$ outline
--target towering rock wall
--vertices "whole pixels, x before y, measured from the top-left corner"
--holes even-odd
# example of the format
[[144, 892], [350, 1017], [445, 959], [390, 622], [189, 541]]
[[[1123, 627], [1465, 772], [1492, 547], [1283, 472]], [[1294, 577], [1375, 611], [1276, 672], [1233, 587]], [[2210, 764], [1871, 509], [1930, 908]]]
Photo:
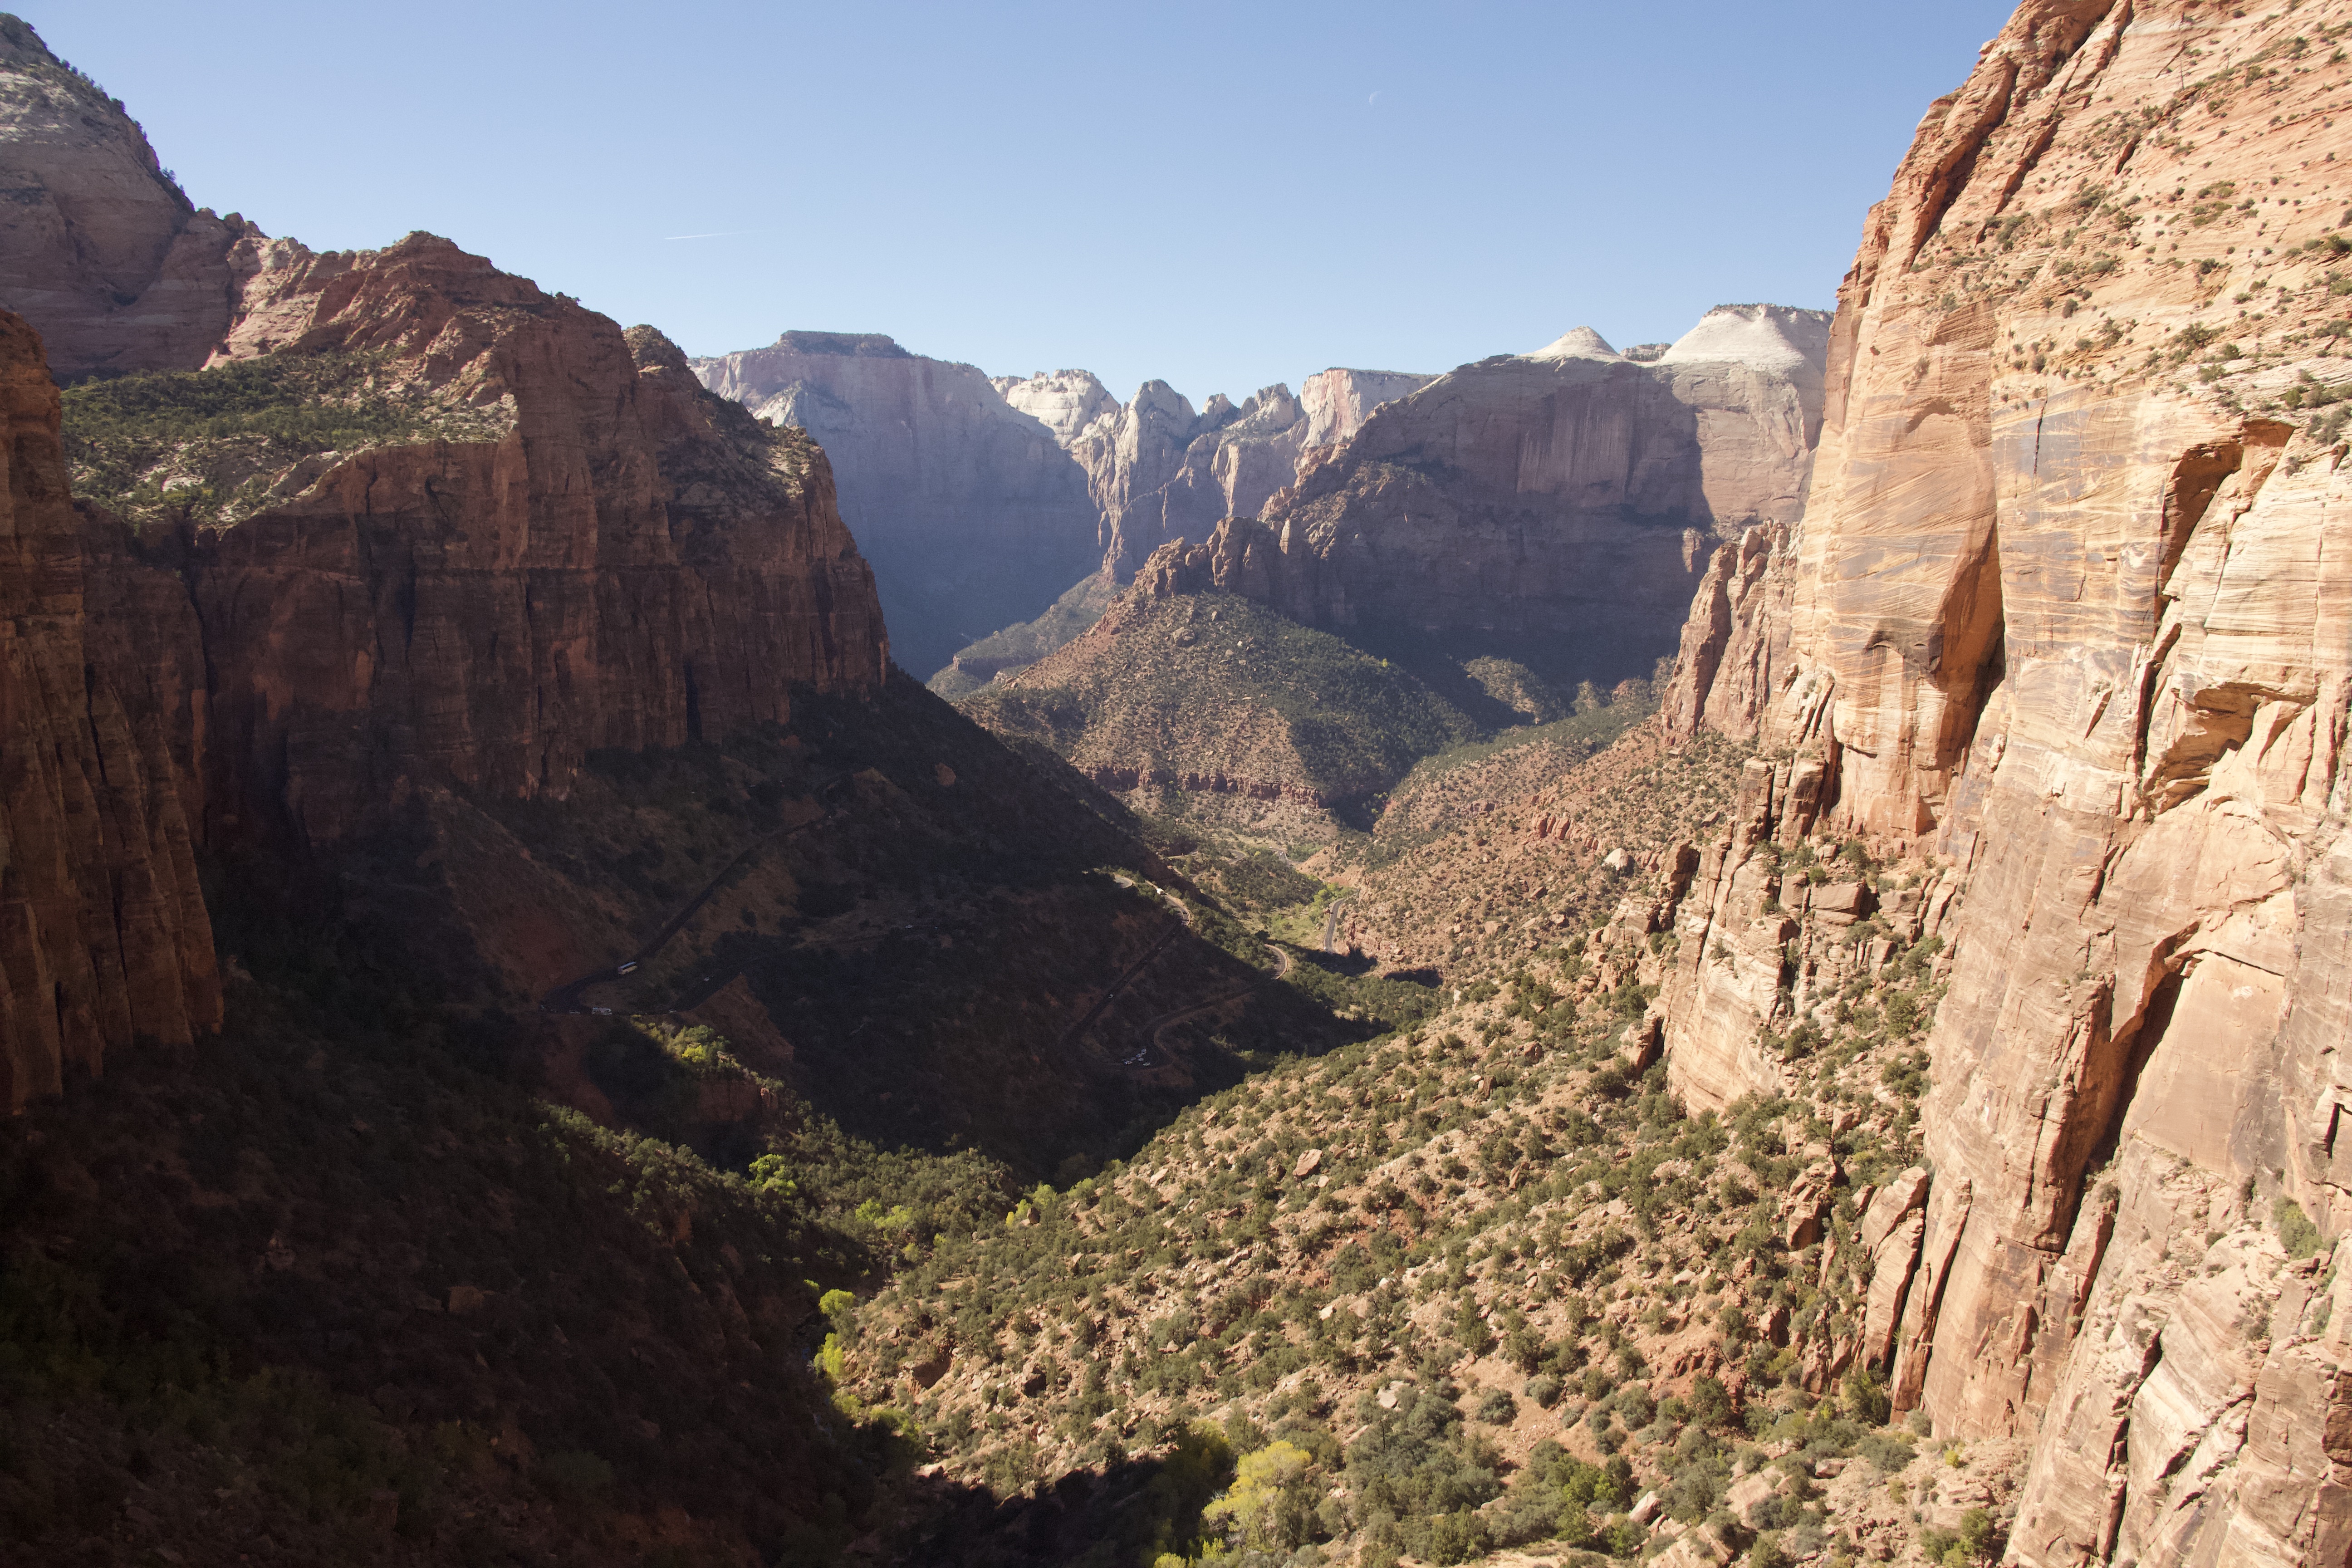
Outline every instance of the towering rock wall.
[[872, 563], [902, 662], [926, 675], [971, 641], [1037, 613], [1099, 563], [1098, 521], [1083, 468], [1064, 448], [1056, 427], [1014, 405], [975, 367], [913, 355], [885, 336], [789, 331], [772, 346], [692, 363], [706, 385], [778, 426], [798, 426], [823, 446], [834, 467], [844, 516]]
[[202, 537], [190, 570], [214, 674], [215, 811], [282, 810], [311, 839], [341, 837], [403, 772], [419, 769], [497, 795], [560, 797], [589, 750], [675, 745], [788, 717], [791, 683], [857, 689], [881, 679], [887, 646], [867, 570], [835, 510], [823, 454], [803, 435], [765, 432], [701, 390], [674, 346], [642, 330], [636, 355], [613, 322], [433, 237], [417, 235], [383, 252], [317, 255], [292, 242], [247, 240], [236, 248], [241, 309], [222, 359], [279, 352], [379, 353], [440, 400], [502, 415], [502, 438], [383, 447], [332, 463], [284, 503]]
[[1338, 445], [1349, 440], [1380, 405], [1412, 395], [1436, 378], [1420, 374], [1331, 368], [1309, 376], [1302, 386], [1298, 399], [1307, 419], [1307, 428], [1301, 437], [1302, 449]]
[[50, 370], [68, 384], [98, 373], [143, 368], [194, 368], [203, 363], [229, 324], [233, 289], [226, 255], [247, 226], [193, 207], [121, 105], [51, 54], [30, 26], [13, 16], [0, 16], [0, 184], [10, 198], [0, 208], [0, 304], [26, 318], [45, 339]]
[[[1958, 91], [1932, 107], [1842, 291], [1811, 504], [1789, 535], [1760, 532], [1708, 574], [1687, 628], [1669, 721], [1751, 735], [1812, 779], [1825, 826], [1941, 857], [1958, 899], [1950, 986], [1934, 1028], [1924, 1136], [1934, 1170], [1916, 1246], [1888, 1258], [1886, 1357], [1898, 1405], [1924, 1405], [1943, 1432], [2034, 1438], [2011, 1557], [2032, 1563], [2344, 1563], [2352, 1548], [2351, 1278], [2328, 1261], [2352, 1217], [2345, 1121], [2352, 857], [2344, 837], [2352, 611], [2340, 285], [2352, 176], [2352, 65], [2331, 44], [2352, 22], [2341, 1], [2249, 13], [2174, 0], [2027, 0]], [[1668, 1018], [1669, 1058], [1740, 1071], [1716, 1023], [1696, 1013]], [[2296, 1208], [2326, 1238], [2309, 1257]]]
[[706, 385], [775, 425], [803, 427], [824, 446], [841, 488], [843, 510], [875, 566], [903, 659], [920, 671], [939, 667], [967, 643], [1037, 614], [1089, 571], [1107, 568], [1124, 581], [1166, 540], [1203, 536], [1225, 517], [1254, 517], [1297, 478], [1308, 447], [1347, 440], [1379, 404], [1411, 392], [1429, 376], [1333, 369], [1310, 379], [1304, 397], [1277, 384], [1236, 405], [1220, 394], [1201, 410], [1162, 381], [1146, 382], [1124, 405], [1089, 372], [1073, 370], [990, 379], [971, 366], [921, 358], [882, 335], [788, 331], [771, 347], [692, 362]]
[[[1092, 376], [1085, 377], [1097, 394], [1087, 419], [1055, 426], [1057, 436], [1087, 469], [1091, 494], [1101, 515], [1105, 568], [1123, 579], [1136, 572], [1156, 549], [1178, 538], [1202, 539], [1224, 518], [1256, 519], [1280, 491], [1295, 483], [1315, 447], [1347, 441], [1380, 405], [1409, 395], [1434, 378], [1420, 374], [1333, 368], [1309, 377], [1298, 397], [1278, 383], [1237, 405], [1219, 394], [1200, 412], [1164, 382], [1147, 382], [1124, 406], [1110, 401]], [[1045, 416], [1058, 377], [1004, 384], [1007, 396]]]
[[1121, 578], [1133, 574], [1153, 550], [1171, 539], [1202, 536], [1225, 517], [1255, 518], [1276, 493], [1294, 481], [1309, 421], [1304, 405], [1281, 384], [1267, 387], [1237, 406], [1220, 393], [1200, 412], [1164, 382], [1147, 382], [1129, 404], [1088, 425], [1069, 445], [1089, 476], [1090, 490], [1102, 517], [1104, 565]]
[[[1748, 523], [1792, 521], [1802, 507], [1819, 423], [1828, 320], [1822, 313], [1767, 306], [1721, 307], [1655, 362], [1628, 362], [1585, 328], [1529, 356], [1499, 356], [1460, 369], [1375, 409], [1338, 446], [1301, 446], [1300, 478], [1263, 509], [1276, 544], [1219, 545], [1188, 523], [1204, 564], [1257, 559], [1248, 583], [1266, 582], [1278, 608], [1309, 624], [1538, 634], [1576, 643], [1604, 666], [1639, 674], [1672, 643], [1718, 539]], [[1318, 406], [1344, 407], [1369, 394], [1326, 382]]]
[[[259, 509], [226, 521], [154, 521], [143, 540], [104, 510], [71, 500], [56, 390], [31, 328], [0, 317], [0, 410], [9, 424], [0, 595], [0, 819], [7, 873], [0, 881], [0, 1100], [12, 1110], [136, 1038], [179, 1044], [219, 1024], [220, 991], [193, 856], [197, 844], [265, 837], [324, 845], [372, 826], [414, 789], [561, 799], [591, 750], [678, 745], [790, 718], [793, 689], [870, 690], [884, 679], [887, 647], [870, 576], [836, 511], [823, 453], [803, 434], [771, 430], [703, 389], [677, 348], [647, 328], [631, 332], [426, 235], [380, 252], [326, 254], [248, 236], [231, 254], [238, 300], [216, 357], [224, 364], [278, 353], [365, 361], [374, 385], [466, 413], [467, 438], [399, 441], [286, 461]], [[201, 491], [205, 458], [249, 466], [267, 443], [230, 450], [195, 444], [161, 461]]]
[[59, 405], [37, 333], [20, 318], [0, 311], [0, 417], [6, 425], [0, 518], [0, 1105], [13, 1113], [30, 1097], [57, 1092], [68, 1070], [100, 1071], [105, 1052], [141, 1038], [177, 1046], [218, 1025], [221, 1001], [211, 936], [193, 860], [192, 816], [203, 799], [190, 749], [204, 722], [201, 642], [184, 593], [169, 574], [142, 566], [103, 521], [78, 519], [69, 499], [59, 432]]

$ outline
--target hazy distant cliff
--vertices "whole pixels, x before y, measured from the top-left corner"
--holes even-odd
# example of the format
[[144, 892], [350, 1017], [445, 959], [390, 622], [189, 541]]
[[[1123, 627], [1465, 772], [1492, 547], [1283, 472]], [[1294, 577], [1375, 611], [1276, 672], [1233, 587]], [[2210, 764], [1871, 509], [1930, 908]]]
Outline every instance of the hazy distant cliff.
[[68, 383], [101, 371], [200, 365], [229, 324], [232, 290], [226, 257], [245, 226], [194, 208], [165, 172], [121, 106], [54, 58], [27, 26], [13, 17], [0, 18], [0, 117], [8, 132], [0, 142], [0, 180], [10, 198], [0, 205], [0, 300], [41, 332], [53, 373]]
[[769, 347], [692, 362], [704, 384], [772, 424], [803, 428], [824, 447], [838, 483], [843, 516], [871, 560], [901, 663], [926, 676], [970, 641], [1037, 613], [1098, 561], [1097, 521], [1083, 472], [1041, 420], [1007, 404], [983, 374], [971, 366], [912, 355], [885, 336], [789, 331]]
[[1820, 418], [1827, 315], [1768, 305], [1717, 309], [1657, 360], [1624, 360], [1587, 328], [1534, 353], [1481, 360], [1375, 408], [1338, 445], [1306, 448], [1300, 478], [1263, 507], [1270, 543], [1215, 545], [1204, 529], [1191, 531], [1202, 561], [1255, 559], [1249, 587], [1225, 582], [1311, 624], [1531, 634], [1584, 647], [1599, 670], [1634, 675], [1675, 645], [1675, 633], [1717, 541], [1755, 521], [1792, 520], [1802, 507]]

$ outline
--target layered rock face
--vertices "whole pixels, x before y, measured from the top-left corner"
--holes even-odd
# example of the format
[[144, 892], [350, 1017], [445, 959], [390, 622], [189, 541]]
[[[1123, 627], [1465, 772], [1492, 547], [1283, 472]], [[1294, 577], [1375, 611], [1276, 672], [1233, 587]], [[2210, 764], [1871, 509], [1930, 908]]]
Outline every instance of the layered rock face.
[[875, 566], [904, 660], [929, 670], [996, 629], [1030, 620], [1079, 579], [1100, 568], [1125, 581], [1168, 539], [1202, 536], [1224, 517], [1255, 517], [1297, 477], [1310, 447], [1347, 440], [1377, 406], [1428, 383], [1429, 376], [1334, 368], [1311, 378], [1302, 397], [1278, 384], [1237, 405], [1220, 394], [1200, 411], [1163, 381], [1146, 382], [1125, 405], [1084, 369], [988, 378], [971, 366], [916, 356], [882, 335], [790, 331], [770, 347], [692, 362], [706, 385], [775, 425], [803, 428], [823, 444], [838, 477], [844, 512]]
[[210, 928], [196, 879], [191, 826], [204, 797], [191, 752], [205, 720], [202, 642], [184, 590], [169, 574], [143, 567], [106, 521], [78, 519], [70, 501], [59, 435], [59, 406], [37, 334], [20, 318], [0, 311], [0, 415], [7, 425], [0, 528], [0, 835], [7, 874], [0, 882], [0, 1105], [12, 1113], [35, 1096], [58, 1092], [68, 1070], [100, 1071], [105, 1052], [142, 1039], [179, 1046], [219, 1023], [221, 1002]]
[[[1942, 856], [1956, 902], [1950, 988], [1936, 1021], [1924, 1137], [1934, 1172], [1911, 1240], [1883, 1258], [1883, 1344], [1898, 1405], [1924, 1405], [1943, 1433], [2035, 1438], [2010, 1553], [2019, 1563], [2344, 1563], [2352, 1541], [2352, 1399], [2345, 1278], [2327, 1259], [2352, 1215], [2343, 1142], [2352, 866], [2343, 830], [2352, 668], [2352, 573], [2339, 390], [2351, 378], [2336, 279], [2352, 177], [2351, 67], [2321, 41], [2352, 21], [2341, 3], [2248, 16], [2168, 0], [2028, 0], [1959, 91], [1932, 108], [1841, 292], [1814, 491], [1797, 529], [1755, 534], [1708, 574], [1687, 628], [1669, 721], [1752, 736], [1812, 779], [1823, 826]], [[1685, 1084], [1702, 1062], [1718, 1098], [1759, 1086], [1733, 1037], [1788, 1004], [1759, 997], [1756, 1011], [1670, 1016], [1667, 1049]]]
[[194, 208], [121, 105], [53, 56], [28, 25], [6, 16], [0, 26], [0, 183], [10, 197], [0, 214], [0, 305], [19, 313], [42, 334], [52, 373], [68, 384], [97, 373], [145, 368], [194, 368], [203, 363], [230, 323], [233, 290], [227, 251], [247, 229], [243, 220]]
[[1085, 472], [1064, 448], [1055, 426], [1012, 404], [976, 367], [916, 356], [883, 336], [789, 331], [769, 347], [693, 362], [704, 384], [779, 426], [802, 428], [824, 447], [835, 476], [843, 515], [871, 561], [902, 661], [921, 674], [946, 664], [958, 649], [1002, 626], [1034, 616], [1098, 563], [1098, 526]]
[[[1339, 446], [1304, 447], [1300, 479], [1264, 509], [1273, 544], [1192, 534], [1211, 563], [1256, 554], [1249, 582], [1265, 582], [1276, 607], [1308, 624], [1536, 634], [1574, 641], [1601, 668], [1633, 675], [1668, 650], [1718, 538], [1749, 522], [1790, 522], [1802, 508], [1818, 423], [1828, 318], [1777, 306], [1721, 307], [1654, 363], [1625, 361], [1589, 329], [1578, 329], [1536, 354], [1499, 357], [1465, 367], [1375, 409]], [[1328, 382], [1318, 399], [1328, 409], [1370, 395]], [[1217, 584], [1254, 595], [1258, 588], [1218, 578]]]
[[561, 796], [588, 751], [676, 745], [788, 717], [792, 682], [835, 689], [870, 688], [882, 678], [887, 649], [867, 570], [835, 510], [823, 454], [803, 435], [761, 432], [702, 390], [673, 345], [642, 329], [636, 353], [614, 323], [426, 235], [380, 252], [319, 255], [291, 242], [247, 240], [237, 247], [241, 310], [222, 358], [280, 352], [382, 353], [446, 402], [499, 412], [511, 424], [502, 438], [378, 447], [331, 464], [289, 501], [201, 538], [191, 570], [214, 677], [215, 812], [280, 812], [314, 842], [348, 833], [399, 775], [414, 770], [499, 796]]

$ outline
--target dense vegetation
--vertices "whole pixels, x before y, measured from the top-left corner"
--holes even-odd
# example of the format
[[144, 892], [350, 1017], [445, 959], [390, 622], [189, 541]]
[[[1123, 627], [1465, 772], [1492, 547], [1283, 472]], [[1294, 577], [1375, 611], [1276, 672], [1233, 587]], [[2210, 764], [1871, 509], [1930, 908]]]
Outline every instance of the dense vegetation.
[[113, 510], [142, 531], [167, 522], [227, 523], [294, 493], [286, 481], [290, 471], [316, 478], [299, 466], [306, 458], [429, 439], [486, 439], [504, 433], [499, 414], [446, 406], [422, 389], [396, 380], [388, 354], [355, 352], [270, 354], [191, 372], [152, 372], [85, 383], [62, 394], [64, 446], [75, 494]]

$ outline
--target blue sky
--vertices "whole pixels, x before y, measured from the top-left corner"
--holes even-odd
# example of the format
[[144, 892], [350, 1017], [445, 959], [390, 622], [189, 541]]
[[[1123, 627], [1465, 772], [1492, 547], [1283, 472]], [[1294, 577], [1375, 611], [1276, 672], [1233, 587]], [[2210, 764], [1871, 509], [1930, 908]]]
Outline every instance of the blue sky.
[[374, 247], [425, 227], [621, 320], [657, 323], [691, 353], [758, 345], [787, 327], [887, 331], [917, 352], [976, 363], [994, 374], [1083, 365], [1122, 395], [1156, 375], [1198, 400], [1340, 365], [1435, 371], [1493, 353], [1528, 351], [1583, 322], [1619, 343], [1675, 337], [1714, 302], [1757, 300], [1829, 307], [1861, 230], [1929, 101], [1959, 84], [2011, 7], [1980, 0], [1675, 0], [1645, 5], [788, 5], [700, 0], [658, 7], [408, 0], [395, 6], [173, 0], [33, 0], [23, 12], [55, 49], [125, 101], [194, 200], [324, 248]]

